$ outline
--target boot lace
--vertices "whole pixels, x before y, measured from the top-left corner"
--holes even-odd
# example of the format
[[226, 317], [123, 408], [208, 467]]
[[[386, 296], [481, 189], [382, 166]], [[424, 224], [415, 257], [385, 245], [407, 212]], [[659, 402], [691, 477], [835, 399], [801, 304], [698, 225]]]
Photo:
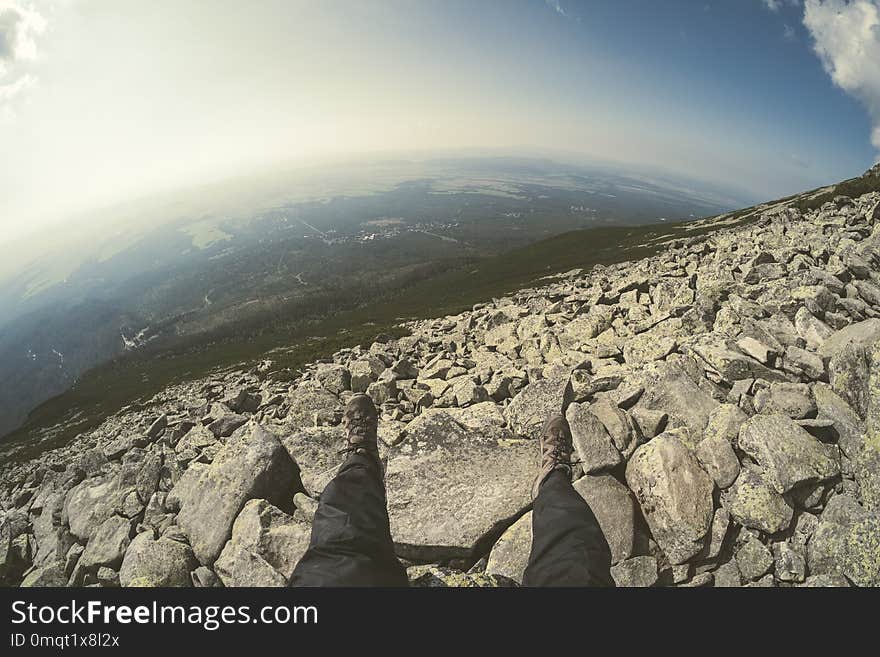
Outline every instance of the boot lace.
[[358, 414], [350, 418], [347, 423], [347, 445], [338, 451], [338, 454], [350, 454], [355, 452], [360, 449], [365, 449], [369, 450], [369, 442], [367, 438], [370, 428], [370, 417]]
[[555, 467], [560, 465], [570, 467], [577, 465], [580, 461], [572, 459], [572, 449], [565, 437], [555, 433], [553, 440], [547, 441], [544, 445], [544, 458], [549, 460]]

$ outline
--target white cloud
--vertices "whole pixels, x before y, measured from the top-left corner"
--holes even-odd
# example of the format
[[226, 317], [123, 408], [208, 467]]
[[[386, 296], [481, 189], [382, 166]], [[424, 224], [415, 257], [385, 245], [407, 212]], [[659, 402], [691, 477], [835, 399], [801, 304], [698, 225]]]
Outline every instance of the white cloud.
[[26, 74], [7, 84], [0, 84], [0, 105], [13, 100], [23, 92], [31, 88], [36, 85], [36, 78], [32, 75]]
[[[762, 0], [762, 4], [769, 10], [775, 13], [780, 13], [784, 7], [799, 7], [801, 3], [801, 0]], [[788, 41], [793, 41], [797, 39], [797, 34], [794, 28], [788, 23], [783, 23], [783, 37]]]
[[785, 6], [793, 6], [791, 7], [799, 6], [802, 0], [762, 0], [762, 2], [769, 10], [774, 12], [778, 12]]
[[46, 27], [46, 22], [42, 15], [31, 6], [24, 5], [16, 0], [0, 0], [0, 74], [19, 61], [33, 60], [37, 54], [37, 45], [36, 38], [43, 33]]
[[28, 74], [24, 74], [13, 81], [5, 84], [0, 82], [0, 122], [6, 122], [12, 120], [15, 116], [16, 112], [13, 108], [13, 103], [21, 98], [26, 91], [36, 86], [37, 80], [35, 76]]
[[873, 121], [872, 144], [880, 150], [880, 0], [805, 0], [804, 24], [814, 39], [814, 48], [834, 83], [866, 106]]
[[14, 115], [13, 103], [20, 101], [26, 91], [34, 87], [37, 81], [36, 77], [24, 68], [25, 64], [37, 58], [38, 54], [38, 37], [45, 31], [47, 23], [44, 17], [31, 5], [26, 5], [18, 0], [0, 0], [0, 119], [9, 121]]
[[562, 16], [567, 16], [567, 14], [561, 3], [561, 0], [545, 0], [546, 4], [552, 9]]

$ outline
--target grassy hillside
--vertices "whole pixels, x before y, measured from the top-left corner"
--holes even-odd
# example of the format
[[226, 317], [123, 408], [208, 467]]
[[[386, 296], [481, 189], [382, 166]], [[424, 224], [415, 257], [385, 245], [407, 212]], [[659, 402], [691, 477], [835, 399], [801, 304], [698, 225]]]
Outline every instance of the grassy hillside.
[[853, 198], [857, 198], [865, 194], [876, 191], [880, 191], [880, 177], [867, 175], [845, 181], [829, 188], [821, 193], [799, 195], [792, 205], [803, 211], [814, 210], [819, 208], [826, 202], [833, 200], [837, 196], [847, 196]]

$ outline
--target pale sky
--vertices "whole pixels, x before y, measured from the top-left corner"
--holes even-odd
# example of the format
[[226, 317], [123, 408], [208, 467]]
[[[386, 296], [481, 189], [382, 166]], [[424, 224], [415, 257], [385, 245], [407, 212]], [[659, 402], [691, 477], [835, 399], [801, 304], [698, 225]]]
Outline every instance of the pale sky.
[[761, 198], [772, 198], [857, 175], [874, 162], [880, 141], [880, 0], [718, 0], [709, 2], [609, 0], [349, 0], [0, 0], [0, 243], [89, 209], [287, 163], [305, 163], [359, 153], [474, 148], [563, 149], [596, 158], [656, 166], [741, 187]]

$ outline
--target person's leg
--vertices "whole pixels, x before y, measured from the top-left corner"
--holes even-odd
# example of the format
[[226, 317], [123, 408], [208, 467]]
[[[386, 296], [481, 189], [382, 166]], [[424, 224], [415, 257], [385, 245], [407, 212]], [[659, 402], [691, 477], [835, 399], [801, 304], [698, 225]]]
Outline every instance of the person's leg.
[[405, 570], [395, 556], [390, 531], [384, 487], [381, 474], [371, 456], [355, 453], [349, 457], [336, 476], [322, 492], [313, 522], [310, 546], [296, 567], [290, 582], [290, 586], [406, 586], [408, 582]]
[[335, 477], [322, 492], [314, 519], [309, 547], [297, 565], [290, 581], [290, 586], [408, 586], [406, 571], [395, 556], [390, 530], [383, 475], [376, 445], [377, 412], [368, 397], [359, 394], [350, 402], [346, 411], [348, 450], [352, 452]]
[[529, 562], [523, 577], [523, 585], [528, 587], [547, 586], [615, 586], [610, 574], [611, 557], [609, 546], [594, 515], [585, 501], [574, 489], [570, 481], [569, 473], [560, 469], [551, 473], [543, 483], [534, 504], [532, 521], [533, 539]]
[[540, 438], [541, 468], [533, 489], [534, 500], [532, 521], [533, 537], [529, 562], [523, 577], [523, 586], [615, 586], [610, 574], [611, 558], [610, 549], [596, 518], [585, 501], [574, 489], [571, 483], [572, 438], [568, 424], [563, 416], [550, 417], [545, 425]]

